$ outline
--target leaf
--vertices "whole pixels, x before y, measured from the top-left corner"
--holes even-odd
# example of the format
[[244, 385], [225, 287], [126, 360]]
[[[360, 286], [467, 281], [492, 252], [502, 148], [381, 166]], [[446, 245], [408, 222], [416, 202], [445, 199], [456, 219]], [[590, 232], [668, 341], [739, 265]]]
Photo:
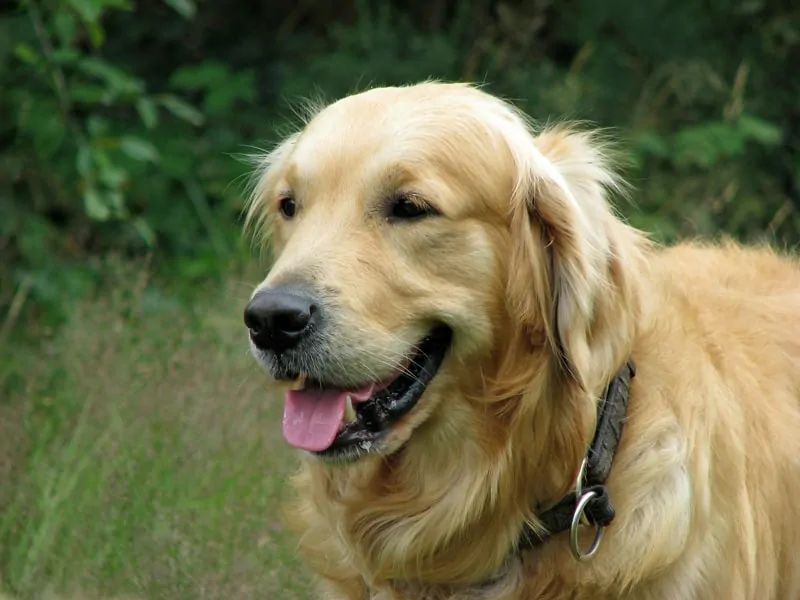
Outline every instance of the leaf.
[[169, 80], [170, 87], [186, 90], [198, 90], [217, 87], [225, 84], [232, 74], [225, 65], [217, 61], [208, 60], [197, 65], [180, 68], [175, 71], [171, 76]]
[[91, 137], [101, 137], [109, 134], [110, 125], [108, 120], [101, 115], [93, 114], [88, 117], [86, 125], [88, 131]]
[[192, 19], [196, 13], [196, 4], [190, 0], [164, 0], [164, 3], [174, 9], [179, 14], [186, 19]]
[[58, 113], [54, 113], [38, 123], [35, 133], [35, 145], [37, 152], [41, 158], [49, 158], [54, 155], [61, 145], [66, 136], [66, 125]]
[[87, 27], [92, 45], [96, 48], [100, 48], [104, 44], [105, 38], [105, 32], [99, 23], [93, 23], [88, 23]]
[[32, 138], [34, 148], [39, 158], [44, 159], [50, 158], [59, 148], [67, 135], [67, 125], [54, 98], [33, 96], [28, 99], [26, 109], [17, 113], [19, 128]]
[[120, 149], [129, 157], [142, 162], [149, 162], [156, 163], [159, 159], [159, 154], [156, 148], [149, 142], [141, 138], [134, 136], [123, 136], [120, 140]]
[[76, 158], [76, 169], [83, 179], [89, 179], [93, 176], [94, 170], [91, 147], [82, 143], [79, 146]]
[[147, 222], [141, 217], [137, 217], [130, 222], [144, 242], [149, 248], [154, 248], [156, 244], [156, 234]]
[[115, 209], [116, 215], [119, 217], [127, 217], [128, 213], [125, 207], [124, 202], [125, 199], [123, 194], [119, 191], [115, 190], [107, 193], [108, 204]]
[[754, 116], [743, 115], [739, 118], [738, 125], [740, 130], [747, 138], [752, 139], [766, 146], [775, 146], [779, 144], [783, 138], [781, 128], [770, 122]]
[[76, 19], [72, 13], [62, 7], [55, 16], [53, 20], [55, 30], [60, 42], [62, 46], [66, 47], [72, 44], [76, 34], [77, 28]]
[[730, 158], [740, 156], [745, 150], [745, 141], [741, 132], [732, 124], [724, 122], [711, 121], [686, 127], [676, 133], [674, 137], [673, 158], [675, 165], [687, 167], [692, 166], [709, 169]]
[[95, 146], [92, 151], [92, 154], [96, 170], [100, 174], [100, 178], [109, 177], [103, 174], [108, 172], [114, 169], [113, 163], [110, 157], [103, 149], [103, 141], [95, 139]]
[[40, 56], [28, 43], [21, 42], [14, 48], [14, 53], [17, 58], [28, 65], [37, 65], [40, 60]]
[[129, 180], [128, 173], [124, 170], [116, 166], [109, 161], [102, 161], [102, 166], [99, 172], [99, 178], [107, 187], [114, 189], [119, 189]]
[[75, 84], [69, 90], [72, 101], [79, 104], [94, 105], [99, 104], [106, 105], [110, 103], [109, 93], [107, 89], [99, 85]]
[[252, 72], [245, 71], [228, 77], [224, 84], [210, 86], [205, 98], [204, 107], [205, 113], [211, 115], [221, 115], [229, 113], [237, 101], [253, 102], [256, 96], [255, 87], [255, 79]]
[[107, 205], [103, 202], [102, 197], [96, 188], [90, 187], [84, 192], [83, 197], [84, 209], [87, 215], [93, 220], [100, 221], [104, 221], [108, 219], [110, 215], [110, 211]]
[[152, 129], [158, 124], [158, 112], [155, 104], [151, 99], [144, 97], [137, 99], [135, 107], [143, 123], [147, 129]]
[[80, 54], [74, 48], [64, 47], [66, 48], [55, 49], [51, 56], [52, 60], [58, 64], [63, 65], [71, 65], [77, 62], [80, 56]]
[[120, 93], [133, 94], [141, 93], [144, 89], [144, 84], [139, 80], [119, 68], [104, 60], [93, 57], [88, 57], [81, 60], [77, 66], [84, 73], [97, 78], [103, 81], [116, 92]]
[[635, 141], [639, 151], [656, 156], [661, 158], [665, 158], [669, 156], [669, 147], [665, 139], [655, 132], [649, 131], [644, 131], [637, 136]]
[[101, 0], [67, 0], [67, 2], [80, 16], [88, 25], [96, 24], [103, 10], [103, 4]]
[[205, 119], [202, 113], [188, 103], [173, 95], [161, 95], [156, 98], [160, 104], [175, 116], [196, 126], [200, 126], [204, 123]]

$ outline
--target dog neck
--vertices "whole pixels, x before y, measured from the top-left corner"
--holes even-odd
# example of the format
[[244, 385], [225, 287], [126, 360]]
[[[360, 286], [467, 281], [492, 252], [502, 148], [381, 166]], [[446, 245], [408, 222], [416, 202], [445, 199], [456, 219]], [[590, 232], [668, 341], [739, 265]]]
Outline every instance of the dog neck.
[[[517, 550], [523, 550], [540, 546], [555, 534], [569, 530], [572, 535], [583, 519], [598, 530], [596, 541], [599, 543], [603, 528], [611, 524], [616, 515], [608, 491], [605, 487], [622, 434], [627, 411], [631, 383], [635, 375], [635, 364], [630, 358], [610, 382], [598, 404], [597, 424], [592, 442], [577, 476], [575, 489], [556, 504], [539, 515], [540, 527], [526, 522], [521, 534]], [[584, 553], [571, 538], [571, 550], [576, 559], [581, 560], [590, 557], [594, 550]]]
[[[520, 543], [520, 534], [525, 523], [537, 522], [537, 507], [550, 507], [574, 487], [575, 471], [583, 459], [595, 424], [596, 401], [570, 387], [554, 383], [553, 369], [543, 365], [527, 381], [527, 396], [498, 400], [487, 410], [485, 397], [475, 398], [475, 406], [482, 406], [480, 420], [477, 410], [458, 412], [465, 403], [452, 403], [444, 420], [419, 433], [420, 440], [394, 456], [337, 469], [309, 461], [294, 482], [299, 498], [292, 510], [295, 529], [304, 536], [304, 552], [318, 571], [335, 580], [348, 572], [374, 586], [404, 580], [424, 581], [431, 585], [472, 585], [494, 578]], [[477, 381], [443, 381], [441, 387], [464, 395]], [[332, 558], [330, 539], [340, 539], [341, 563]], [[427, 435], [443, 435], [446, 439], [424, 440]], [[463, 431], [473, 431], [475, 436], [464, 436]]]

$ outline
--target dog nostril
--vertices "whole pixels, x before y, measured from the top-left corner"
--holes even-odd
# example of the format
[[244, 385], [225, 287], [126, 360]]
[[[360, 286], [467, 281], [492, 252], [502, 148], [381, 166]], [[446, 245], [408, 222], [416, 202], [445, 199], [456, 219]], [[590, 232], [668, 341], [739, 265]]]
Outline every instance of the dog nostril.
[[265, 316], [258, 309], [258, 308], [251, 303], [246, 308], [244, 315], [244, 321], [246, 326], [254, 335], [259, 333], [266, 327]]
[[244, 311], [244, 321], [249, 330], [252, 342], [260, 349], [281, 352], [295, 346], [311, 331], [311, 326], [318, 313], [317, 306], [305, 296], [282, 290], [261, 291], [254, 296]]
[[297, 333], [301, 332], [307, 328], [316, 309], [312, 304], [306, 309], [290, 309], [275, 315], [274, 322], [275, 328], [286, 333]]

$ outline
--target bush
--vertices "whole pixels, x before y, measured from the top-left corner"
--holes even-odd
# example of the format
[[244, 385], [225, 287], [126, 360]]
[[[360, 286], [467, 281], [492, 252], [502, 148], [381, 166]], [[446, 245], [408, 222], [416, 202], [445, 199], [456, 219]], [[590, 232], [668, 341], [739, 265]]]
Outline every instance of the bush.
[[191, 284], [214, 277], [248, 252], [238, 236], [246, 165], [235, 156], [272, 142], [291, 113], [285, 100], [312, 95], [334, 98], [371, 85], [408, 83], [430, 77], [486, 82], [489, 90], [513, 99], [536, 119], [575, 118], [614, 128], [632, 159], [627, 175], [635, 186], [635, 209], [622, 207], [632, 221], [667, 242], [682, 236], [728, 234], [744, 239], [767, 237], [790, 246], [800, 239], [798, 156], [800, 82], [790, 72], [800, 57], [800, 18], [797, 11], [756, 1], [747, 4], [621, 0], [599, 3], [590, 0], [494, 2], [418, 1], [403, 3], [359, 2], [238, 2], [234, 11], [224, 4], [183, 0], [24, 0], [0, 16], [0, 108], [7, 117], [0, 125], [0, 308], [7, 309], [21, 290], [28, 290], [28, 308], [56, 323], [101, 275], [98, 259], [112, 251], [132, 258], [150, 253], [163, 275]]

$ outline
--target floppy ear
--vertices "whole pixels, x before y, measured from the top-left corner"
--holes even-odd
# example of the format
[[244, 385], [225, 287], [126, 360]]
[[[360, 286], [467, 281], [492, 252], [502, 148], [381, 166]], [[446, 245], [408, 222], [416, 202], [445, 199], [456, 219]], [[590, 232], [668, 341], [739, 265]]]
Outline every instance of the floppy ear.
[[602, 145], [590, 134], [561, 127], [544, 131], [539, 136], [515, 136], [512, 147], [517, 173], [515, 188], [511, 197], [513, 253], [508, 285], [508, 296], [512, 315], [526, 328], [542, 330], [561, 371], [586, 391], [594, 391], [627, 358], [639, 309], [638, 276], [643, 265], [642, 237], [614, 215], [607, 200], [608, 192], [619, 190], [619, 181], [609, 166]]

